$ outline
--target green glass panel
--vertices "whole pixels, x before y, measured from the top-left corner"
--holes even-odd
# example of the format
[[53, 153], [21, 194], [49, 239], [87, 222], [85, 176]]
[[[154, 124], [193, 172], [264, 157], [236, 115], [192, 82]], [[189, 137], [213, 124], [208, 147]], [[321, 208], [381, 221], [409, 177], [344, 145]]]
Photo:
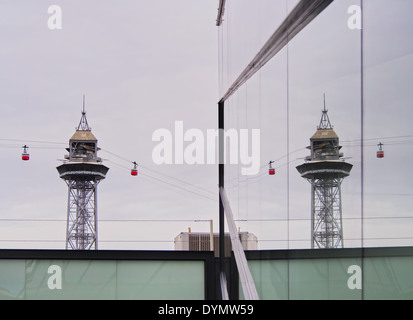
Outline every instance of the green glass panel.
[[[354, 274], [350, 267], [354, 266], [361, 268], [361, 259], [353, 258], [340, 258], [338, 259], [294, 259], [289, 261], [285, 260], [275, 260], [249, 261], [250, 268], [260, 299], [265, 300], [277, 300], [296, 299], [301, 300], [306, 299], [310, 300], [323, 299], [362, 299], [362, 291], [349, 285], [349, 281]], [[242, 288], [240, 285], [240, 298], [243, 299]], [[361, 274], [358, 282], [361, 284]]]
[[197, 300], [205, 298], [204, 265], [203, 261], [141, 261], [137, 262], [133, 261], [118, 261], [118, 271], [117, 291], [119, 299], [179, 299], [188, 299]]
[[409, 300], [413, 299], [413, 257], [391, 257], [383, 258], [366, 258], [364, 264], [365, 299], [387, 299], [385, 300], [394, 299], [400, 300], [405, 299]]
[[0, 260], [0, 299], [100, 299], [205, 299], [204, 261], [115, 261], [93, 260]]
[[76, 260], [27, 260], [26, 267], [26, 299], [116, 299], [116, 261], [98, 261], [88, 260], [84, 261]]
[[324, 299], [361, 299], [361, 290], [349, 288], [348, 284], [349, 278], [353, 275], [349, 272], [349, 267], [354, 266], [360, 266], [360, 259], [349, 259], [310, 259], [292, 260], [289, 262], [290, 288], [290, 299], [311, 300]]
[[[288, 299], [288, 262], [284, 260], [263, 260], [261, 261], [250, 261], [248, 262], [258, 294], [261, 300], [284, 300]], [[240, 286], [240, 298], [244, 300], [241, 284]]]
[[25, 260], [0, 260], [0, 300], [13, 299], [20, 299], [24, 298], [25, 284]]

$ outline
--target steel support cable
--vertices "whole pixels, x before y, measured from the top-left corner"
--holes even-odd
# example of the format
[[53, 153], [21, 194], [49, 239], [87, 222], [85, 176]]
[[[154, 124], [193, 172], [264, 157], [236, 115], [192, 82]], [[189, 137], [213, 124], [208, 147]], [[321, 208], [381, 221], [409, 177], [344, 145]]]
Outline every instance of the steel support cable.
[[160, 172], [141, 165], [140, 167], [144, 168], [144, 169], [160, 175], [176, 181], [177, 182], [181, 183], [191, 188], [200, 189], [197, 191], [200, 191], [208, 193], [212, 196], [216, 196], [216, 194], [212, 191], [207, 189], [193, 184], [178, 178]]
[[225, 6], [226, 0], [220, 0], [219, 5], [217, 17], [216, 24], [216, 26], [221, 26], [222, 23], [225, 10]]
[[237, 230], [233, 216], [232, 210], [226, 195], [225, 189], [221, 186], [219, 190], [223, 206], [229, 229], [231, 242], [241, 283], [245, 299], [250, 300], [258, 300], [259, 298], [248, 264]]
[[215, 202], [218, 200], [216, 199], [210, 198], [209, 196], [203, 195], [197, 192], [190, 190], [184, 188], [174, 184], [155, 177], [147, 174], [142, 173], [143, 176], [148, 177], [155, 180], [171, 186], [182, 190], [193, 194]]
[[327, 7], [335, 0], [301, 0], [288, 16], [277, 30], [273, 34], [258, 53], [239, 76], [220, 100], [220, 102], [224, 102], [272, 58], [291, 40]]
[[[173, 243], [175, 240], [99, 240], [100, 243]], [[46, 242], [59, 243], [66, 242], [66, 240], [58, 239], [0, 239], [0, 242], [42, 242]], [[388, 240], [413, 240], [413, 237], [369, 237], [367, 238], [363, 238], [363, 240], [371, 241]], [[287, 242], [287, 239], [261, 239], [257, 242]], [[307, 242], [312, 239], [290, 239], [291, 242]], [[356, 238], [354, 237], [352, 238], [347, 238], [348, 241], [358, 241], [362, 240], [361, 236]], [[349, 246], [346, 248], [354, 248], [353, 246]]]
[[222, 300], [229, 300], [229, 297], [227, 287], [227, 283], [226, 276], [224, 272], [221, 272], [220, 275], [220, 282], [221, 292]]
[[[203, 219], [100, 219], [99, 222], [139, 222], [139, 223], [146, 222], [154, 223], [175, 222], [195, 222]], [[0, 218], [0, 222], [62, 222], [66, 222], [68, 219], [53, 219], [41, 218], [37, 219], [29, 218]], [[413, 216], [372, 216], [370, 217], [364, 217], [364, 220], [368, 220], [372, 221], [375, 220], [379, 221], [384, 220], [401, 220], [406, 219], [410, 220], [413, 219]], [[285, 218], [275, 218], [267, 219], [235, 219], [234, 222], [251, 222], [249, 223], [258, 222], [285, 222], [288, 220]], [[290, 218], [290, 222], [296, 222], [309, 221], [311, 218]], [[347, 221], [360, 220], [362, 217], [343, 217], [343, 221]], [[413, 194], [407, 194], [403, 196], [413, 196]], [[386, 195], [388, 194], [382, 194], [379, 196]]]
[[10, 141], [14, 142], [31, 143], [35, 143], [48, 144], [65, 145], [66, 145], [66, 143], [53, 141], [48, 141], [34, 140], [30, 140], [14, 139], [0, 138], [0, 141]]
[[[62, 145], [64, 146], [68, 144], [64, 142], [51, 141], [37, 140], [13, 139], [5, 138], [0, 138], [0, 141], [9, 142], [19, 142], [19, 144], [0, 144], [0, 147], [5, 148], [21, 148], [20, 143], [33, 143], [54, 145], [56, 146], [41, 146], [31, 145], [30, 148], [43, 149], [60, 149]], [[407, 135], [403, 135], [384, 137], [372, 137], [363, 139], [363, 142], [370, 142], [382, 140], [387, 140], [391, 139], [393, 140], [386, 143], [388, 145], [394, 144], [411, 143], [412, 144], [413, 140], [394, 140], [397, 139], [404, 139], [413, 138], [413, 135], [409, 134]], [[353, 139], [351, 140], [342, 140], [339, 142], [346, 144], [359, 143], [353, 146], [360, 146], [362, 139]], [[125, 161], [130, 162], [130, 160], [125, 158], [110, 151], [105, 149], [100, 148], [100, 150], [106, 152], [115, 156]], [[303, 147], [289, 153], [289, 155], [307, 148]], [[275, 161], [280, 160], [288, 155], [286, 154]], [[372, 146], [372, 144], [368, 146]]]
[[[144, 169], [168, 178], [177, 182], [181, 184], [183, 184], [193, 189], [200, 189], [196, 191], [200, 191], [208, 193], [211, 196], [215, 196], [217, 195], [213, 192], [205, 188], [198, 186], [178, 178], [174, 177], [171, 176], [161, 172], [154, 170], [142, 165], [138, 166]], [[100, 150], [108, 153], [120, 159], [129, 163], [133, 163], [133, 162], [126, 158], [105, 149]], [[106, 160], [118, 166], [127, 170], [129, 170], [130, 169], [123, 166], [110, 160]], [[166, 182], [164, 183], [171, 184], [173, 183]], [[147, 174], [146, 174], [146, 176], [153, 177]], [[157, 178], [161, 181], [163, 179]], [[182, 187], [177, 187], [180, 188]]]
[[[363, 140], [364, 142], [369, 141], [391, 139], [399, 139], [412, 138], [413, 136], [413, 135], [402, 135], [398, 136], [382, 137], [368, 138], [364, 138]], [[360, 142], [361, 144], [362, 139], [355, 139], [351, 140], [342, 140], [341, 142], [347, 143], [356, 142]]]
[[[206, 195], [200, 193], [192, 189], [193, 190], [186, 189], [185, 187], [181, 186], [175, 184], [157, 177], [155, 177], [145, 173], [141, 173], [142, 176], [146, 178], [151, 179], [176, 188], [190, 193], [204, 198], [210, 200], [214, 202], [216, 202], [218, 199], [211, 198], [210, 196]], [[125, 167], [110, 160], [105, 160], [111, 163], [116, 165], [122, 169], [129, 170], [129, 169]], [[197, 187], [193, 185], [192, 185], [191, 187]], [[212, 195], [211, 196], [216, 196], [214, 195], [210, 194]]]
[[[339, 141], [346, 147], [356, 146], [360, 146], [362, 141], [364, 146], [378, 146], [374, 141], [380, 141], [385, 142], [385, 145], [392, 145], [409, 144], [413, 143], [413, 140], [409, 139], [413, 137], [413, 135], [398, 135], [400, 136], [380, 137], [374, 137], [362, 139], [343, 140]], [[10, 142], [33, 143], [37, 143], [40, 145], [30, 145], [30, 149], [61, 149], [62, 145], [66, 145], [67, 143], [56, 142], [48, 141], [34, 140], [12, 139], [4, 139], [0, 138], [0, 141]], [[21, 144], [0, 144], [0, 148], [13, 148], [21, 149]], [[303, 147], [284, 155], [274, 161], [278, 161], [292, 154], [306, 149], [306, 147]], [[104, 149], [99, 149], [113, 155], [125, 161], [130, 162], [130, 160]], [[43, 144], [49, 144], [49, 146], [41, 145]], [[147, 168], [148, 169], [157, 172], [157, 171]], [[170, 177], [164, 173], [163, 175]], [[50, 146], [54, 144], [56, 146]], [[180, 180], [175, 178], [173, 179]]]

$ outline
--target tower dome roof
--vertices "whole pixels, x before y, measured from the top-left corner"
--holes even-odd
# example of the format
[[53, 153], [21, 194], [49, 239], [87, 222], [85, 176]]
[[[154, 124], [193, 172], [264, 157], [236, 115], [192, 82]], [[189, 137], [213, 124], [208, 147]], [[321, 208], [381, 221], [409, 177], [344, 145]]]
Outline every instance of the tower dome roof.
[[97, 140], [97, 139], [90, 130], [76, 130], [76, 131], [70, 139], [70, 141], [92, 141], [96, 142]]
[[336, 139], [340, 138], [338, 136], [332, 128], [328, 128], [330, 129], [318, 129], [315, 133], [310, 139], [311, 140], [315, 140], [332, 139]]

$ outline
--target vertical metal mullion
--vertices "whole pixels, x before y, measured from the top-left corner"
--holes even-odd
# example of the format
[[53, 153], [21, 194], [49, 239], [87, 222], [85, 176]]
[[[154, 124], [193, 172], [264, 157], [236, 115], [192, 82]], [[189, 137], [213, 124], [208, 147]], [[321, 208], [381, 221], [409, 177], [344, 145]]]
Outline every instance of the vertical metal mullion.
[[311, 249], [314, 249], [315, 247], [315, 235], [314, 231], [315, 227], [315, 210], [316, 212], [315, 203], [315, 183], [313, 180], [311, 183]]
[[68, 185], [68, 189], [67, 214], [66, 234], [66, 242], [65, 249], [68, 250], [69, 242], [69, 235], [70, 221], [71, 203], [71, 188], [72, 180], [67, 180], [69, 181], [66, 181]]
[[95, 246], [95, 250], [98, 250], [98, 222], [97, 211], [98, 213], [97, 204], [97, 190], [98, 180], [96, 179], [93, 184], [94, 202], [94, 235], [95, 239], [94, 240]]
[[[225, 102], [221, 100], [218, 104], [218, 121], [219, 153], [219, 188], [224, 187], [224, 164], [225, 160], [224, 140], [224, 106]], [[219, 246], [220, 268], [220, 272], [225, 274], [225, 217], [224, 208], [221, 196], [219, 193]]]
[[361, 300], [365, 300], [365, 291], [364, 262], [364, 198], [364, 123], [365, 119], [364, 114], [364, 29], [365, 25], [364, 22], [365, 17], [364, 8], [364, 0], [360, 0], [360, 4], [362, 16], [361, 22], [360, 39], [360, 84], [361, 90], [360, 94], [361, 98], [360, 102], [361, 106], [361, 145], [360, 149], [361, 153], [361, 213], [361, 259], [362, 281]]

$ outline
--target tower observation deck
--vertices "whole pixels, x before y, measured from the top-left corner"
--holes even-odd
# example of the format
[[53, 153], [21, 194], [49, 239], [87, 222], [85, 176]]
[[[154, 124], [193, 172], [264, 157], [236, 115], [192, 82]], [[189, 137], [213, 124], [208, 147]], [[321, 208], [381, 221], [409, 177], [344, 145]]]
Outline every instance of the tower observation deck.
[[66, 244], [66, 249], [79, 250], [98, 249], [97, 218], [97, 187], [100, 181], [105, 178], [109, 168], [103, 165], [101, 159], [97, 154], [98, 150], [96, 137], [92, 133], [87, 121], [86, 116], [85, 108], [83, 103], [82, 117], [76, 131], [69, 140], [68, 155], [65, 155], [65, 163], [57, 167], [60, 178], [66, 182], [68, 189], [67, 223]]
[[311, 221], [312, 225], [311, 234], [312, 248], [343, 248], [342, 213], [341, 186], [343, 179], [351, 174], [352, 165], [344, 161], [343, 155], [340, 151], [339, 138], [331, 125], [326, 109], [324, 104], [321, 120], [316, 132], [310, 139], [310, 145], [311, 155], [305, 158], [306, 163], [296, 167], [301, 176], [309, 181], [311, 185]]

